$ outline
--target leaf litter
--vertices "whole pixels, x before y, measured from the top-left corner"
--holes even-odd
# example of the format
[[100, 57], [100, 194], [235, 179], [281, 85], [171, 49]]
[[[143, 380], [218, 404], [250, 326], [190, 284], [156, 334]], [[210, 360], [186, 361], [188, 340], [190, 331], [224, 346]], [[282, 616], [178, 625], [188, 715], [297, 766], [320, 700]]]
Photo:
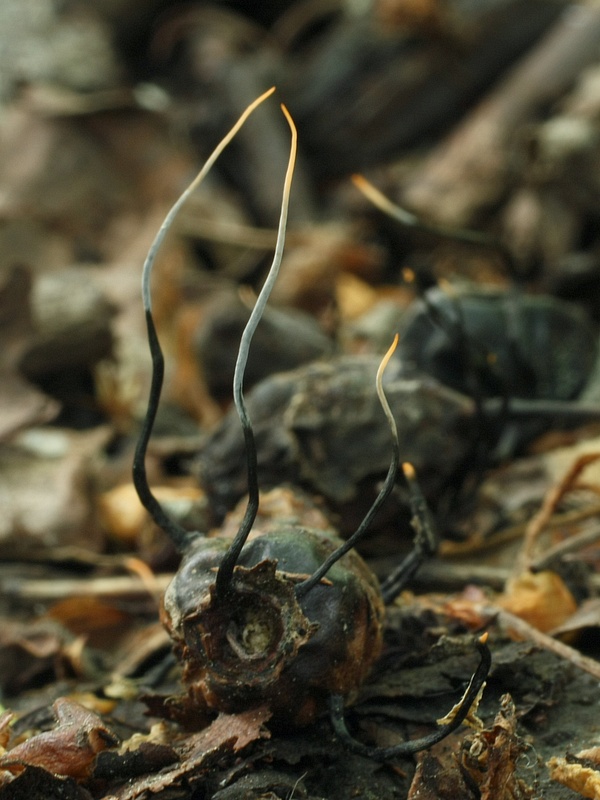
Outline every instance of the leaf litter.
[[[35, 70], [20, 93], [2, 93], [7, 108], [0, 250], [10, 269], [0, 287], [0, 324], [7, 347], [1, 361], [3, 520], [1, 681], [6, 712], [0, 722], [0, 797], [302, 797], [598, 797], [597, 682], [593, 677], [597, 653], [597, 489], [593, 463], [579, 479], [575, 474], [598, 450], [588, 407], [599, 399], [592, 369], [578, 406], [529, 407], [545, 420], [541, 428], [518, 420], [503, 441], [503, 467], [481, 455], [498, 444], [486, 424], [486, 379], [498, 377], [494, 352], [466, 351], [466, 360], [485, 381], [460, 393], [419, 374], [411, 383], [390, 365], [384, 388], [397, 421], [408, 420], [401, 458], [413, 461], [442, 535], [442, 568], [456, 595], [405, 593], [386, 613], [383, 654], [347, 711], [347, 724], [355, 737], [384, 748], [425, 735], [461, 696], [474, 662], [472, 636], [488, 630], [494, 657], [475, 732], [461, 730], [416, 758], [381, 764], [345, 750], [324, 717], [302, 731], [269, 729], [269, 708], [218, 715], [195, 733], [144, 712], [141, 696], [169, 699], [180, 693], [180, 676], [165, 634], [156, 629], [156, 595], [177, 569], [177, 555], [131, 498], [130, 466], [148, 375], [138, 294], [128, 290], [161, 217], [195, 165], [241, 106], [225, 76], [206, 69], [220, 33], [219, 26], [180, 28], [177, 13], [157, 24], [152, 53], [163, 84], [122, 92], [125, 71], [110, 68], [85, 88], [50, 60], [44, 87]], [[520, 174], [502, 172], [493, 201], [468, 181], [454, 181], [463, 223], [486, 231], [487, 243], [435, 239], [448, 220], [418, 182], [442, 174], [435, 162], [395, 150], [375, 135], [346, 146], [362, 117], [359, 105], [337, 148], [326, 135], [329, 108], [318, 123], [306, 83], [289, 77], [293, 61], [312, 71], [314, 96], [327, 96], [327, 81], [317, 65], [343, 43], [348, 53], [366, 21], [342, 9], [318, 31], [297, 29], [282, 11], [277, 37], [288, 25], [288, 47], [274, 61], [287, 64], [280, 90], [299, 122], [306, 149], [299, 173], [305, 186], [292, 210], [287, 259], [299, 269], [283, 271], [277, 310], [309, 312], [322, 349], [343, 354], [258, 381], [247, 402], [256, 426], [261, 489], [291, 493], [259, 522], [267, 531], [282, 516], [293, 523], [352, 531], [374, 499], [387, 466], [387, 434], [373, 390], [375, 370], [405, 309], [424, 288], [401, 281], [413, 271], [419, 281], [486, 276], [505, 289], [512, 284], [574, 300], [598, 324], [594, 309], [597, 80], [585, 37], [574, 42], [549, 18], [521, 44], [530, 66], [514, 51], [515, 79], [490, 91], [492, 113], [510, 107], [510, 88], [542, 56], [559, 65], [570, 47], [579, 48], [577, 74], [555, 87], [554, 108], [544, 120], [525, 103], [499, 121], [515, 126], [499, 155], [526, 163]], [[191, 531], [239, 527], [231, 508], [245, 495], [243, 455], [233, 413], [219, 422], [228, 403], [226, 371], [212, 378], [196, 336], [209, 313], [206, 298], [248, 283], [256, 294], [273, 234], [273, 197], [259, 190], [247, 157], [232, 149], [223, 173], [214, 174], [202, 197], [206, 208], [215, 196], [237, 226], [237, 240], [219, 244], [216, 230], [193, 230], [190, 213], [168, 239], [156, 265], [154, 292], [167, 356], [166, 401], [147, 460], [153, 486], [163, 485], [170, 512]], [[470, 42], [455, 38], [462, 4], [416, 4], [408, 18], [376, 2], [372, 20], [392, 19], [397, 44], [415, 36], [424, 53], [417, 71], [437, 68], [429, 53], [465, 62], [493, 30], [482, 14]], [[412, 537], [405, 485], [398, 484], [366, 547], [388, 575]], [[431, 229], [403, 228], [385, 220], [356, 193], [345, 178], [368, 167], [371, 182], [398, 199], [408, 185]], [[104, 39], [100, 10], [82, 11], [78, 21], [41, 3], [58, 31], [79, 25], [117, 58], [119, 46]], [[484, 562], [501, 594], [452, 578], [458, 564], [474, 568]], [[486, 108], [474, 104], [452, 142], [458, 163]], [[249, 102], [265, 86], [257, 59], [232, 50], [227, 59], [245, 58]], [[110, 21], [125, 42], [134, 4], [122, 3]], [[336, 59], [329, 81], [354, 81], [349, 61]], [[387, 64], [405, 55], [371, 32]], [[314, 217], [316, 197], [340, 223], [336, 228]], [[519, 28], [497, 5], [496, 29]], [[508, 302], [508, 315], [519, 346], [519, 310]], [[508, 277], [501, 248], [507, 248], [520, 273]], [[529, 439], [545, 430], [536, 455], [526, 455]], [[46, 300], [52, 281], [64, 306]], [[193, 134], [174, 138], [172, 120]], [[525, 378], [530, 355], [517, 352]], [[460, 291], [447, 293], [460, 312]], [[438, 321], [453, 335], [451, 316]], [[193, 46], [202, 57], [186, 61]]]

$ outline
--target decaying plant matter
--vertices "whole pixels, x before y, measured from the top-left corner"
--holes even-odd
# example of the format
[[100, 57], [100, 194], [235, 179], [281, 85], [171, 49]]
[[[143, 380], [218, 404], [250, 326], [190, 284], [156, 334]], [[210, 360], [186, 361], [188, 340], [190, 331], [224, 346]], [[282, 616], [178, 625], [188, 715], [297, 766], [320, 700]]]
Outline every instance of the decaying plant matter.
[[465, 719], [482, 689], [491, 662], [484, 636], [477, 643], [481, 661], [460, 703], [432, 735], [383, 750], [370, 748], [352, 739], [343, 722], [344, 699], [361, 685], [381, 651], [383, 610], [427, 556], [435, 550], [433, 527], [412, 466], [403, 465], [417, 534], [415, 549], [382, 586], [353, 548], [362, 537], [395, 485], [400, 464], [400, 446], [396, 423], [382, 387], [383, 372], [397, 345], [397, 337], [381, 362], [376, 379], [377, 394], [392, 433], [393, 454], [387, 475], [377, 498], [354, 534], [344, 542], [333, 532], [276, 524], [260, 535], [251, 535], [259, 500], [256, 450], [253, 431], [243, 396], [243, 379], [251, 341], [278, 273], [282, 257], [288, 205], [296, 152], [296, 129], [286, 109], [282, 106], [293, 137], [284, 188], [274, 259], [240, 342], [233, 387], [234, 400], [244, 434], [248, 468], [248, 508], [234, 538], [206, 538], [187, 532], [167, 515], [148, 487], [144, 461], [161, 391], [164, 363], [153, 320], [150, 290], [151, 271], [156, 252], [179, 209], [253, 110], [272, 93], [271, 89], [251, 104], [206, 163], [202, 171], [171, 209], [151, 248], [144, 267], [142, 289], [154, 370], [147, 413], [134, 459], [134, 483], [143, 504], [184, 555], [180, 568], [165, 594], [162, 616], [182, 663], [187, 695], [179, 701], [177, 717], [199, 723], [214, 711], [238, 712], [267, 705], [275, 725], [306, 725], [329, 705], [334, 727], [349, 746], [362, 753], [384, 759], [416, 752], [444, 738]]

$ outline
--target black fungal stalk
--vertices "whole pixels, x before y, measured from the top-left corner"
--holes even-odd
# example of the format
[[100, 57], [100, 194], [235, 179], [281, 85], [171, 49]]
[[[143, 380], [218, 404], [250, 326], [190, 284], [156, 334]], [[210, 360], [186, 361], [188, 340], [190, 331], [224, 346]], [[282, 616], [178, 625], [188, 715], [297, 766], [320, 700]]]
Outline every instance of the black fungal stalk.
[[434, 520], [422, 492], [412, 465], [405, 462], [403, 466], [403, 471], [409, 490], [409, 498], [412, 514], [411, 524], [416, 534], [412, 550], [401, 563], [381, 584], [381, 591], [384, 602], [387, 605], [393, 602], [414, 575], [425, 560], [434, 555], [437, 549], [438, 539]]
[[182, 678], [188, 695], [170, 699], [165, 714], [187, 725], [202, 724], [217, 712], [237, 713], [267, 705], [275, 726], [291, 727], [309, 724], [329, 706], [334, 729], [351, 750], [378, 759], [394, 758], [419, 751], [444, 738], [467, 718], [483, 687], [491, 660], [484, 636], [476, 644], [482, 658], [462, 699], [432, 735], [394, 748], [370, 748], [351, 738], [343, 718], [344, 698], [360, 689], [381, 651], [383, 638], [384, 601], [391, 602], [426, 557], [435, 551], [437, 542], [432, 521], [411, 464], [402, 465], [411, 501], [416, 539], [413, 551], [382, 586], [354, 549], [395, 486], [400, 463], [400, 446], [396, 424], [383, 388], [383, 373], [399, 341], [397, 336], [379, 366], [375, 387], [392, 435], [392, 458], [383, 487], [355, 533], [343, 543], [333, 531], [278, 524], [266, 532], [249, 539], [259, 506], [256, 444], [243, 393], [243, 381], [251, 343], [281, 266], [297, 143], [296, 128], [285, 106], [281, 106], [292, 133], [274, 258], [240, 342], [232, 390], [245, 441], [248, 478], [248, 501], [243, 520], [233, 540], [224, 536], [205, 539], [185, 530], [164, 511], [148, 485], [144, 459], [158, 408], [164, 373], [164, 360], [152, 315], [150, 280], [156, 254], [179, 209], [209, 171], [214, 162], [255, 108], [274, 92], [269, 90], [250, 105], [209, 158], [202, 170], [171, 209], [151, 247], [143, 269], [142, 292], [152, 363], [152, 378], [147, 412], [135, 453], [133, 469], [134, 484], [143, 505], [183, 555], [181, 565], [165, 593], [161, 615], [183, 667]]
[[491, 655], [487, 643], [487, 632], [477, 639], [475, 644], [480, 656], [480, 662], [468, 685], [460, 701], [440, 723], [438, 729], [427, 736], [388, 747], [370, 747], [355, 739], [348, 730], [344, 717], [344, 701], [340, 695], [332, 695], [329, 704], [330, 716], [335, 732], [347, 748], [357, 754], [379, 761], [387, 761], [408, 756], [427, 749], [440, 742], [457, 729], [473, 712], [473, 707], [477, 706], [491, 666]]
[[145, 464], [145, 458], [148, 444], [154, 424], [159, 403], [164, 377], [164, 358], [157, 335], [150, 306], [144, 307], [148, 334], [149, 347], [152, 359], [152, 377], [147, 409], [145, 417], [135, 451], [133, 465], [133, 482], [140, 500], [149, 513], [156, 524], [166, 533], [180, 552], [185, 551], [190, 543], [190, 534], [166, 513], [149, 487]]
[[147, 448], [154, 425], [164, 378], [164, 358], [153, 320], [151, 292], [151, 278], [153, 266], [158, 252], [179, 211], [190, 196], [205, 178], [219, 156], [255, 109], [275, 91], [274, 86], [258, 98], [246, 109], [232, 128], [215, 149], [196, 177], [174, 204], [168, 213], [150, 248], [143, 267], [142, 276], [142, 299], [147, 324], [149, 347], [152, 360], [152, 377], [147, 410], [133, 459], [133, 482], [141, 502], [148, 511], [155, 522], [171, 539], [180, 552], [186, 551], [194, 537], [166, 513], [152, 492], [148, 483], [145, 462]]
[[311, 577], [299, 584], [296, 589], [297, 596], [302, 597], [321, 581], [334, 564], [357, 544], [368, 530], [380, 508], [393, 490], [397, 477], [400, 460], [400, 448], [396, 423], [384, 392], [382, 383], [384, 371], [398, 344], [398, 334], [381, 361], [376, 378], [376, 386], [377, 394], [391, 430], [393, 451], [392, 458], [384, 483], [374, 502], [357, 529], [338, 549], [334, 551]]
[[236, 537], [225, 555], [218, 570], [216, 580], [216, 596], [223, 598], [230, 586], [234, 568], [256, 518], [259, 502], [256, 447], [251, 422], [248, 416], [243, 394], [243, 380], [251, 342], [279, 273], [284, 246], [290, 194], [297, 149], [297, 130], [286, 106], [281, 106], [291, 131], [291, 147], [284, 185], [276, 246], [273, 260], [266, 279], [241, 338], [234, 374], [233, 389], [234, 402], [242, 425], [246, 449], [248, 480], [248, 502], [245, 514]]

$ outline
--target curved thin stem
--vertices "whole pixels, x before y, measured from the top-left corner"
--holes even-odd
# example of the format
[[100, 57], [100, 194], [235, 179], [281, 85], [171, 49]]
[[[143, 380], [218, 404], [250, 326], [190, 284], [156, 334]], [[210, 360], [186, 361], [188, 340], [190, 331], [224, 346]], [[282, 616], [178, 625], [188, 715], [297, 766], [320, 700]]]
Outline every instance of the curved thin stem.
[[271, 87], [247, 107], [234, 125], [213, 151], [196, 177], [184, 191], [169, 211], [150, 248], [144, 264], [142, 276], [142, 293], [144, 309], [152, 311], [150, 284], [151, 273], [156, 256], [165, 237], [173, 223], [175, 218], [183, 205], [205, 178], [220, 155], [231, 142], [252, 113], [270, 96], [274, 93], [276, 87]]
[[427, 736], [389, 747], [370, 747], [355, 739], [348, 730], [344, 717], [344, 698], [340, 695], [332, 695], [330, 699], [330, 716], [335, 732], [347, 748], [353, 752], [377, 761], [385, 761], [410, 755], [429, 748], [441, 741], [458, 728], [470, 714], [472, 706], [476, 703], [484, 687], [491, 664], [491, 654], [486, 642], [488, 634], [484, 634], [475, 643], [480, 655], [480, 663], [471, 678], [468, 686], [462, 698], [438, 729]]
[[319, 583], [333, 565], [356, 545], [368, 529], [380, 508], [393, 489], [396, 479], [400, 462], [400, 447], [396, 423], [383, 389], [382, 380], [385, 369], [398, 344], [398, 335], [397, 333], [392, 344], [383, 358], [378, 369], [376, 380], [376, 388], [378, 397], [388, 422], [392, 435], [393, 451], [391, 463], [383, 485], [376, 499], [357, 529], [340, 547], [336, 549], [310, 577], [296, 586], [296, 597], [302, 597]]
[[503, 259], [508, 267], [511, 276], [515, 277], [518, 273], [513, 256], [503, 243], [498, 239], [484, 232], [462, 229], [455, 229], [422, 221], [415, 215], [390, 200], [362, 175], [353, 175], [351, 179], [355, 186], [381, 211], [405, 226], [440, 237], [472, 245], [486, 247], [496, 250]]
[[153, 427], [159, 403], [164, 375], [164, 358], [159, 343], [151, 311], [147, 308], [145, 311], [149, 345], [152, 359], [152, 378], [146, 414], [136, 447], [133, 462], [133, 482], [139, 498], [142, 504], [147, 510], [156, 524], [169, 536], [178, 551], [183, 552], [190, 543], [192, 537], [190, 533], [166, 513], [155, 496], [152, 492], [148, 483], [145, 462], [146, 451]]
[[435, 554], [438, 543], [435, 522], [419, 485], [414, 468], [409, 462], [402, 465], [409, 491], [409, 498], [412, 514], [411, 524], [416, 533], [412, 550], [401, 563], [381, 584], [381, 593], [383, 600], [386, 605], [392, 602], [421, 566], [425, 560]]
[[297, 151], [297, 130], [286, 106], [281, 106], [291, 131], [291, 143], [289, 159], [284, 183], [276, 246], [273, 260], [264, 284], [242, 335], [234, 373], [233, 390], [234, 401], [242, 426], [246, 448], [248, 479], [248, 502], [245, 514], [237, 534], [220, 564], [216, 578], [216, 595], [222, 598], [228, 592], [236, 563], [254, 523], [258, 509], [259, 497], [256, 448], [253, 431], [243, 396], [243, 382], [251, 341], [261, 318], [280, 269], [283, 253], [291, 187]]
[[133, 459], [133, 482], [140, 500], [158, 526], [170, 537], [178, 550], [185, 551], [194, 537], [167, 514], [161, 506], [149, 487], [145, 464], [145, 458], [148, 444], [154, 424], [160, 398], [164, 376], [164, 359], [156, 331], [152, 315], [151, 284], [151, 274], [158, 251], [177, 214], [185, 202], [206, 176], [220, 154], [233, 138], [254, 110], [275, 91], [274, 86], [250, 104], [210, 156], [196, 177], [170, 209], [150, 248], [143, 267], [142, 276], [142, 298], [147, 324], [149, 347], [152, 359], [152, 377], [147, 409]]

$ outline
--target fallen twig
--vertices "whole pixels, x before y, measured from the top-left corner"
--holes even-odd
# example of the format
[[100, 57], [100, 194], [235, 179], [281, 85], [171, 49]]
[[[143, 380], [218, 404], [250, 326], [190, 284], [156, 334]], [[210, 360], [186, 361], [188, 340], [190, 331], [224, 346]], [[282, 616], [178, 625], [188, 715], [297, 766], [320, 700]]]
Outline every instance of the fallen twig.
[[540, 509], [530, 521], [527, 526], [520, 556], [517, 560], [516, 571], [518, 573], [531, 568], [535, 545], [541, 533], [547, 526], [562, 498], [570, 491], [575, 488], [577, 478], [586, 467], [600, 458], [600, 453], [589, 453], [581, 456], [575, 461], [559, 483], [550, 489], [545, 498]]
[[416, 178], [405, 190], [402, 202], [428, 218], [449, 226], [465, 227], [471, 224], [477, 211], [498, 201], [505, 190], [509, 177], [510, 145], [517, 130], [534, 118], [538, 111], [560, 96], [586, 66], [597, 59], [597, 44], [600, 37], [600, 5], [590, 0], [586, 3], [574, 4], [560, 19], [551, 31], [510, 73], [500, 84], [433, 153]]
[[504, 628], [513, 634], [557, 655], [566, 660], [578, 668], [590, 674], [600, 680], [600, 662], [586, 656], [575, 649], [545, 633], [538, 630], [522, 619], [509, 612], [494, 606], [485, 605], [478, 609], [482, 615], [487, 617], [491, 620], [495, 619]]

